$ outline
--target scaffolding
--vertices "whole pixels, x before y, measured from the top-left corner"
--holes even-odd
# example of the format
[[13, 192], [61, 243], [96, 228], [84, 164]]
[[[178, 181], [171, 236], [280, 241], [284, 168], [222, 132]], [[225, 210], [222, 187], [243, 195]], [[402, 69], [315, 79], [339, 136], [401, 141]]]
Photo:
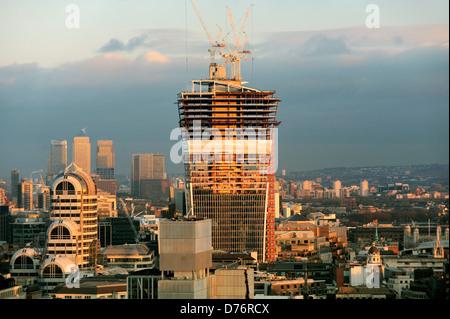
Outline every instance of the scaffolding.
[[259, 261], [273, 261], [276, 254], [274, 242], [274, 148], [273, 129], [280, 124], [276, 119], [279, 98], [274, 97], [275, 91], [261, 91], [241, 86], [239, 81], [220, 81], [211, 79], [193, 81], [192, 90], [181, 92], [178, 96], [179, 126], [185, 129], [188, 155], [185, 162], [187, 205], [187, 210], [192, 212], [196, 217], [212, 219], [212, 240], [214, 249], [232, 252], [257, 251]]

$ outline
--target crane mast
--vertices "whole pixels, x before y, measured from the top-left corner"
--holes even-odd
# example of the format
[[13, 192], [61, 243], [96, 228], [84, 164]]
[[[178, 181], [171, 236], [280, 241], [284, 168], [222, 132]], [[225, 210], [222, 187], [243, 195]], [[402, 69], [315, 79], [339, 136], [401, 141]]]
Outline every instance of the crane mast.
[[190, 0], [198, 17], [207, 36], [209, 40], [211, 47], [208, 51], [210, 52], [210, 64], [214, 63], [215, 59], [216, 46], [217, 47], [222, 47], [225, 46], [221, 43], [219, 43], [219, 39], [222, 32], [222, 30], [216, 23], [216, 25], [219, 29], [219, 33], [215, 41], [213, 39], [201, 15], [194, 0]]
[[[228, 80], [236, 81], [240, 83], [242, 79], [241, 74], [241, 65], [240, 63], [242, 54], [251, 54], [251, 51], [244, 49], [245, 44], [248, 37], [246, 34], [241, 44], [242, 36], [244, 33], [245, 26], [252, 8], [253, 4], [248, 8], [243, 19], [243, 21], [238, 32], [237, 32], [230, 9], [226, 7], [230, 22], [234, 40], [234, 44], [231, 48], [224, 37], [220, 43], [219, 40], [222, 30], [216, 23], [220, 30], [215, 42], [213, 39], [200, 13], [194, 0], [190, 0], [205, 32], [209, 40], [211, 48], [208, 50], [210, 53], [210, 77], [215, 78], [222, 78]], [[221, 66], [218, 67], [215, 61], [215, 53], [217, 47], [221, 47], [226, 48], [227, 52], [220, 51], [220, 56], [225, 60], [225, 64], [230, 63], [231, 76], [227, 78], [224, 72], [217, 71], [218, 73], [211, 72], [211, 68], [223, 68], [225, 71], [225, 67]]]

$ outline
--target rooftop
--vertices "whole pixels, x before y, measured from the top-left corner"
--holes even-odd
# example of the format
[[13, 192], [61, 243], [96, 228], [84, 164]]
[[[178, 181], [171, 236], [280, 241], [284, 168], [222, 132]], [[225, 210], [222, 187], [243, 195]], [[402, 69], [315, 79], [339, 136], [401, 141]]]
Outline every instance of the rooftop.
[[285, 220], [288, 221], [304, 221], [311, 222], [311, 220], [299, 214], [295, 214]]
[[61, 285], [56, 287], [53, 291], [53, 293], [58, 294], [88, 294], [93, 295], [106, 294], [116, 292], [122, 292], [127, 290], [127, 284], [126, 279], [110, 279], [103, 281], [93, 280], [89, 278], [85, 278], [80, 280], [79, 287], [74, 287], [70, 288], [65, 285]]
[[107, 246], [102, 252], [102, 254], [109, 256], [129, 256], [127, 257], [136, 256], [134, 257], [145, 256], [151, 254], [151, 253], [148, 247], [144, 244], [126, 244], [122, 245]]

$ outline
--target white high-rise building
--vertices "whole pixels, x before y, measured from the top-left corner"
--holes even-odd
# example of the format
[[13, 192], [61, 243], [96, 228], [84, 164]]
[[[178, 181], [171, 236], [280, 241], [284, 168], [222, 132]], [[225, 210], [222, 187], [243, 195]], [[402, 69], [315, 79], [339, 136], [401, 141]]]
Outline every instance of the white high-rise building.
[[367, 180], [363, 180], [360, 184], [360, 196], [368, 196], [369, 194], [369, 184]]
[[342, 185], [340, 180], [335, 180], [337, 181], [334, 181], [333, 185], [334, 197], [336, 198], [340, 198], [341, 196], [340, 197], [341, 189]]

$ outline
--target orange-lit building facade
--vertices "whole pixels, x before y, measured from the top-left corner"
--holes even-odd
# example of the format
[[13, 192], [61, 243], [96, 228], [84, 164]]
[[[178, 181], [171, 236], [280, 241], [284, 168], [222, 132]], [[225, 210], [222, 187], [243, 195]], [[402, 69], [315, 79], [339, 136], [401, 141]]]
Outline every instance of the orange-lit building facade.
[[274, 174], [276, 167], [276, 127], [280, 124], [276, 120], [279, 99], [274, 97], [275, 91], [262, 91], [242, 86], [240, 81], [225, 79], [218, 79], [212, 76], [210, 80], [192, 81], [192, 91], [184, 91], [178, 94], [179, 125], [184, 131], [184, 147], [183, 152], [186, 177], [186, 195], [187, 211], [199, 218], [212, 218], [212, 242], [214, 250], [221, 250], [229, 252], [257, 251], [259, 261], [270, 261], [276, 258], [275, 227]]

